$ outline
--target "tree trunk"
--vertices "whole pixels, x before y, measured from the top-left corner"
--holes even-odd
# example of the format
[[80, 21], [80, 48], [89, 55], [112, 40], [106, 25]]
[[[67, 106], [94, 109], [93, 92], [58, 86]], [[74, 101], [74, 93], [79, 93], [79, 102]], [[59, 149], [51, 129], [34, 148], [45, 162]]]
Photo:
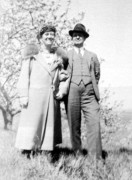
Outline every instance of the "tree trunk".
[[8, 128], [8, 124], [10, 126], [12, 126], [14, 116], [22, 111], [20, 110], [22, 109], [16, 109], [18, 110], [15, 109], [11, 111], [11, 110], [3, 108], [4, 107], [0, 106], [0, 109], [2, 112], [4, 123], [4, 129], [6, 129], [6, 130], [11, 128]]
[[0, 109], [2, 110], [2, 113], [4, 121], [4, 128], [5, 130], [9, 129], [8, 126], [8, 125], [12, 125], [14, 115], [11, 114], [11, 113], [4, 109]]
[[8, 127], [7, 126], [9, 122], [8, 120], [7, 113], [4, 109], [0, 109], [2, 110], [2, 113], [4, 121], [4, 129], [6, 129], [7, 131]]

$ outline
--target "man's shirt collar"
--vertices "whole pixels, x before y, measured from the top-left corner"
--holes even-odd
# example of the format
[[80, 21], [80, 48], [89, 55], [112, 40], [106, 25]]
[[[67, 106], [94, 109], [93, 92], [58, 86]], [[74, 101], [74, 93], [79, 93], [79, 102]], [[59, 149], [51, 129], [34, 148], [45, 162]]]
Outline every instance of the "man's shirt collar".
[[78, 48], [74, 46], [74, 49], [77, 54], [81, 53], [82, 57], [84, 55], [85, 49], [84, 47]]

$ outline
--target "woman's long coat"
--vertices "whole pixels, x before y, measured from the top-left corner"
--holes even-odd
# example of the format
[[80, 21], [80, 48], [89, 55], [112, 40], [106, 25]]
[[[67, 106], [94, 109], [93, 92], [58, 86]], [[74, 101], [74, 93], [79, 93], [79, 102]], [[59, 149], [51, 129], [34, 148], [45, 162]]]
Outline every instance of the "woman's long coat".
[[[55, 100], [54, 95], [58, 92], [59, 84], [59, 70], [57, 67], [56, 63], [53, 63], [50, 69], [48, 65], [45, 61], [45, 56], [41, 53], [37, 54], [32, 60], [24, 60], [23, 63], [20, 77], [18, 86], [19, 88], [20, 97], [28, 97], [28, 104], [27, 108], [23, 108], [21, 114], [16, 138], [16, 142], [15, 146], [20, 149], [24, 149], [29, 150], [34, 149], [49, 150], [53, 150], [56, 144], [62, 143], [61, 122], [60, 110], [60, 106], [59, 101]], [[63, 87], [62, 89], [63, 93], [65, 91]], [[32, 61], [32, 67], [30, 66]]]

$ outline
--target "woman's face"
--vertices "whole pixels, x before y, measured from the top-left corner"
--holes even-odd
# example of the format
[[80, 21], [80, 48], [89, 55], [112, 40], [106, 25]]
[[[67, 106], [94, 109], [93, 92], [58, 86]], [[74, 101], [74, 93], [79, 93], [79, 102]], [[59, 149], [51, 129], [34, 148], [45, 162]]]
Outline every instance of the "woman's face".
[[46, 46], [52, 45], [55, 39], [55, 33], [52, 31], [48, 31], [50, 32], [45, 32], [42, 36], [41, 40], [43, 44], [44, 43]]

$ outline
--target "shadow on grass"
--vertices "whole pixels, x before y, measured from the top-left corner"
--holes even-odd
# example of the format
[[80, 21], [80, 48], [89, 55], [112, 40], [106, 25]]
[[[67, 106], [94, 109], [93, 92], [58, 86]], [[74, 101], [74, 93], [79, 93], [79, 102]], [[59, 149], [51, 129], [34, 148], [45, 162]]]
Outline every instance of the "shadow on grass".
[[120, 153], [127, 153], [132, 155], [132, 149], [124, 148], [125, 147], [119, 149]]
[[123, 147], [119, 149], [119, 153], [127, 153], [128, 155], [132, 155], [132, 149], [127, 148]]
[[102, 159], [105, 160], [106, 160], [106, 159], [108, 156], [108, 152], [104, 150], [102, 150]]
[[[63, 156], [67, 157], [70, 156], [77, 157], [82, 156], [84, 157], [88, 155], [88, 151], [85, 149], [84, 149], [80, 152], [76, 152], [71, 149], [67, 147], [57, 147], [53, 150], [55, 151], [32, 151], [26, 150], [22, 151], [22, 154], [26, 156], [29, 159], [32, 157], [30, 156], [34, 157], [39, 155], [43, 155], [47, 156], [50, 155], [51, 159], [51, 163], [55, 163], [59, 161], [59, 159]], [[104, 159], [104, 160], [108, 157], [108, 153], [107, 152], [103, 150], [102, 153], [102, 159]]]
[[51, 162], [54, 163], [58, 161], [60, 161], [58, 160], [62, 157], [61, 156], [69, 157], [67, 156], [77, 156], [81, 155], [82, 156], [86, 156], [88, 154], [86, 149], [83, 149], [81, 153], [80, 152], [78, 153], [75, 152], [71, 149], [67, 147], [57, 147], [53, 150], [55, 151], [38, 151], [24, 150], [20, 153], [25, 156], [29, 159], [32, 157], [30, 156], [34, 157], [40, 155], [50, 155], [51, 159]]
[[[70, 155], [77, 157], [80, 156], [84, 156], [82, 157], [88, 156], [88, 151], [85, 149], [84, 149], [80, 152], [76, 152], [71, 149], [70, 149], [66, 147], [64, 148], [56, 148], [52, 153], [51, 151], [52, 163], [53, 163], [57, 162], [63, 154], [65, 157], [66, 157]], [[104, 150], [102, 150], [102, 160], [106, 160], [106, 159], [108, 156], [108, 152]]]
[[108, 150], [107, 152], [106, 159], [108, 155], [109, 154], [118, 155], [125, 154], [132, 155], [132, 149], [126, 148], [127, 147], [122, 147], [118, 149]]
[[88, 153], [86, 149], [84, 149], [80, 152], [76, 152], [71, 149], [67, 147], [56, 147], [54, 151], [51, 152], [52, 163], [54, 163], [58, 161], [62, 155], [66, 157], [71, 156], [76, 156], [74, 157], [79, 156], [86, 156]]

